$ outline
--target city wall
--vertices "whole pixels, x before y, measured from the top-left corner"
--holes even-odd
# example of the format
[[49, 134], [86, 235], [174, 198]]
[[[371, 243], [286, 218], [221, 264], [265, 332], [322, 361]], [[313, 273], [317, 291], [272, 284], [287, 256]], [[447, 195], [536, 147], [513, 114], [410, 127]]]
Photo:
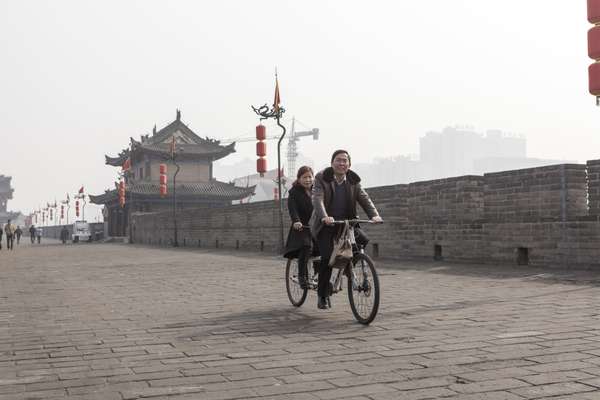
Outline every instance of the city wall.
[[[432, 259], [461, 262], [534, 265], [539, 266], [600, 267], [600, 159], [581, 164], [566, 164], [485, 174], [371, 188], [367, 190], [385, 221], [383, 225], [365, 227], [371, 240], [367, 250], [373, 256], [394, 259]], [[274, 201], [262, 202], [213, 208], [186, 210], [177, 213], [179, 246], [193, 247], [239, 249], [274, 253], [278, 250], [279, 224], [277, 207]], [[173, 243], [173, 213], [138, 213], [133, 216], [133, 242], [167, 246]], [[284, 219], [286, 237], [289, 225], [286, 209]]]
[[[66, 226], [69, 233], [69, 241], [73, 231], [73, 227], [72, 223], [67, 225], [46, 226], [42, 227], [42, 236], [46, 238], [60, 239], [60, 232], [64, 226]], [[90, 230], [94, 241], [95, 240], [99, 240], [103, 238], [104, 234], [103, 235], [104, 227], [104, 223], [90, 223]], [[29, 237], [29, 232], [25, 230], [24, 235]]]

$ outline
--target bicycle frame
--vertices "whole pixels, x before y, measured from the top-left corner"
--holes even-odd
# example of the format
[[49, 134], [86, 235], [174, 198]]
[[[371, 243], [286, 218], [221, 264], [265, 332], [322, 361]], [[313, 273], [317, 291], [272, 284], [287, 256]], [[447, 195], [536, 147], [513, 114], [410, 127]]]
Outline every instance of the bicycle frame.
[[[354, 290], [358, 290], [357, 283], [358, 279], [355, 273], [350, 266], [354, 258], [349, 260], [345, 267], [341, 268], [335, 268], [338, 269], [333, 282], [333, 286], [332, 295], [342, 290], [342, 275], [345, 274], [352, 282], [352, 286]], [[352, 253], [354, 254], [359, 253], [364, 255], [364, 248], [358, 247], [356, 241], [354, 230], [355, 225], [359, 223], [373, 223], [369, 220], [363, 220], [356, 219], [352, 220], [333, 221], [337, 225], [348, 223], [350, 227], [349, 239], [353, 249], [358, 249]], [[367, 276], [366, 266], [363, 264], [361, 267], [363, 275]], [[353, 275], [351, 277], [348, 271]]]

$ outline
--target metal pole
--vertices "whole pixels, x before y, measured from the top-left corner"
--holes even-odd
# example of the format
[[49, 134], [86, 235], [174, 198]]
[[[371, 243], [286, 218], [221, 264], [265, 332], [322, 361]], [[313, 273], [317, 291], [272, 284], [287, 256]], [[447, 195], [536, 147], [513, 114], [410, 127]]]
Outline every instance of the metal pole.
[[286, 134], [286, 129], [280, 122], [280, 118], [279, 115], [276, 119], [277, 121], [277, 125], [282, 128], [283, 132], [278, 142], [278, 147], [277, 151], [278, 159], [278, 169], [277, 173], [278, 179], [277, 178], [278, 188], [279, 207], [280, 237], [280, 250], [283, 251], [284, 247], [284, 237], [283, 214], [283, 202], [282, 189], [281, 158], [281, 145], [282, 141]]
[[82, 210], [82, 220], [86, 221], [85, 220], [85, 207], [86, 203], [85, 198], [85, 194], [82, 194], [83, 205]]
[[180, 169], [180, 166], [176, 163], [175, 158], [175, 156], [173, 156], [173, 162], [176, 167], [176, 170], [174, 174], [173, 181], [173, 210], [174, 232], [174, 236], [173, 247], [179, 247], [178, 240], [177, 217], [177, 211], [176, 188], [176, 177]]

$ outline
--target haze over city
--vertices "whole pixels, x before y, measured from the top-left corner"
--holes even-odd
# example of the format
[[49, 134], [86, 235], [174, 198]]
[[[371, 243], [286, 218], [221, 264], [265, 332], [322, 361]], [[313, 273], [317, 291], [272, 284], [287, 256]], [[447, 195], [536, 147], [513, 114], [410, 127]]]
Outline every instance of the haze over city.
[[[494, 129], [526, 136], [528, 157], [579, 161], [600, 158], [600, 111], [587, 91], [587, 24], [584, 4], [561, 1], [534, 1], [440, 0], [426, 2], [269, 1], [261, 2], [159, 2], [153, 1], [101, 2], [77, 1], [4, 3], [0, 27], [2, 70], [0, 77], [0, 107], [2, 115], [0, 174], [13, 176], [14, 198], [9, 203], [9, 209], [27, 213], [84, 185], [87, 193], [98, 194], [114, 186], [117, 169], [104, 165], [104, 154], [115, 155], [129, 144], [129, 138], [151, 133], [154, 124], [160, 129], [175, 119], [175, 109], [181, 109], [183, 121], [200, 136], [218, 139], [252, 137], [258, 119], [249, 106], [272, 103], [275, 67], [279, 74], [282, 104], [286, 109], [286, 124], [295, 116], [308, 128], [319, 127], [321, 134], [319, 140], [302, 139], [298, 150], [318, 167], [326, 165], [333, 149], [348, 148], [356, 165], [372, 162], [376, 158], [419, 153], [419, 139], [429, 131], [441, 131], [445, 126], [470, 125], [478, 132]], [[237, 143], [236, 152], [215, 165], [215, 176], [223, 179], [218, 167], [254, 158], [254, 141]], [[269, 168], [276, 166], [276, 142], [268, 142]], [[269, 122], [269, 135], [280, 132]]]

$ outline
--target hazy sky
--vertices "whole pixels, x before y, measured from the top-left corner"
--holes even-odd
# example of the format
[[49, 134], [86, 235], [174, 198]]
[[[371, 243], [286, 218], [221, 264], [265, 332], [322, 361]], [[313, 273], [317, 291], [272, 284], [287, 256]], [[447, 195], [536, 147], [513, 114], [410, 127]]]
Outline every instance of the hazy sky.
[[[249, 106], [272, 102], [275, 65], [279, 72], [282, 102], [288, 118], [294, 115], [311, 127], [321, 128], [320, 141], [302, 140], [299, 149], [318, 164], [326, 162], [333, 148], [346, 147], [355, 161], [418, 152], [418, 138], [430, 130], [441, 130], [446, 125], [467, 124], [482, 132], [492, 128], [527, 135], [529, 156], [578, 160], [600, 159], [600, 110], [587, 90], [587, 33], [586, 4], [583, 0], [536, 0], [306, 1], [4, 1], [0, 1], [0, 174], [12, 175], [15, 195], [8, 208], [27, 212], [84, 185], [88, 193], [99, 193], [112, 186], [118, 169], [104, 165], [104, 154], [114, 155], [128, 144], [129, 137], [149, 133], [156, 122], [159, 129], [174, 119], [176, 107], [182, 109], [182, 120], [200, 135], [221, 138], [252, 136], [257, 120]], [[254, 155], [254, 143], [244, 143], [224, 163], [232, 163]], [[270, 166], [275, 164], [275, 142], [269, 142]]]

